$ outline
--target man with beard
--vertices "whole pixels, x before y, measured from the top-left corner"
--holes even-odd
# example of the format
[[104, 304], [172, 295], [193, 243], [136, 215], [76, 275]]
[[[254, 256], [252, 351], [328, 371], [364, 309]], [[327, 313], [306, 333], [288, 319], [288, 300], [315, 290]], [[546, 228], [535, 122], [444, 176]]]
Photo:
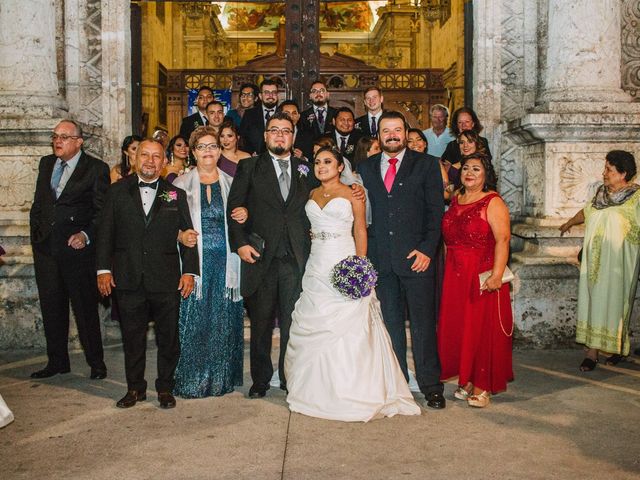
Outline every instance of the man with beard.
[[245, 111], [239, 129], [243, 150], [253, 154], [260, 154], [265, 151], [265, 127], [269, 119], [274, 115], [278, 101], [278, 86], [274, 80], [267, 79], [261, 83], [259, 97], [261, 101], [261, 105]]
[[332, 121], [337, 112], [336, 110], [328, 105], [330, 95], [324, 82], [320, 80], [316, 80], [311, 86], [309, 97], [313, 105], [301, 113], [301, 128], [305, 129], [311, 132], [314, 140], [326, 134], [331, 132], [333, 124]]
[[198, 110], [193, 114], [187, 117], [183, 118], [180, 128], [180, 134], [189, 140], [191, 134], [197, 127], [207, 125], [208, 122], [206, 112], [207, 105], [214, 100], [214, 94], [212, 88], [205, 86], [201, 86], [198, 92], [196, 103]]
[[379, 87], [375, 86], [369, 86], [364, 93], [364, 103], [367, 113], [364, 115], [356, 119], [356, 129], [363, 133], [361, 135], [377, 138], [379, 118], [383, 111], [382, 109], [384, 98]]
[[198, 250], [193, 247], [175, 246], [179, 231], [185, 231], [193, 228], [185, 192], [161, 178], [160, 174], [167, 162], [163, 145], [153, 140], [142, 140], [136, 152], [136, 175], [131, 175], [112, 185], [107, 193], [101, 214], [97, 242], [97, 277], [98, 289], [103, 296], [111, 294], [114, 289], [120, 312], [127, 387], [127, 393], [115, 405], [120, 408], [129, 408], [146, 399], [145, 365], [148, 323], [154, 320], [157, 346], [157, 378], [155, 383], [160, 408], [173, 408], [177, 404], [172, 393], [174, 385], [174, 375], [179, 356], [178, 322], [180, 299], [188, 297], [193, 290], [194, 276], [199, 274]]
[[372, 223], [368, 230], [368, 255], [379, 273], [378, 283], [376, 291], [381, 303], [382, 313], [396, 354], [404, 375], [408, 379], [406, 352], [405, 313], [408, 309], [417, 382], [430, 408], [444, 408], [443, 386], [440, 380], [440, 364], [437, 351], [435, 305], [434, 264], [433, 260], [439, 242], [441, 221], [444, 210], [442, 181], [438, 161], [435, 157], [406, 149], [408, 125], [400, 112], [387, 111], [382, 114], [379, 121], [379, 139], [382, 152], [367, 159], [358, 169], [369, 195], [372, 211]]
[[353, 162], [355, 151], [355, 147], [361, 135], [359, 131], [354, 130], [355, 121], [353, 112], [347, 107], [340, 107], [337, 111], [332, 123], [335, 128], [335, 133], [334, 135], [338, 149], [344, 158], [345, 157], [351, 162]]
[[[250, 357], [250, 367], [253, 384], [249, 391], [249, 398], [260, 398], [266, 395], [273, 372], [271, 360], [271, 347], [273, 319], [277, 311], [280, 324], [280, 346], [279, 369], [281, 388], [286, 389], [284, 358], [288, 341], [292, 311], [301, 291], [301, 279], [310, 249], [309, 224], [305, 211], [310, 189], [318, 184], [312, 170], [305, 162], [291, 154], [294, 125], [289, 115], [283, 112], [277, 112], [268, 120], [264, 137], [267, 151], [257, 156], [240, 161], [229, 194], [227, 204], [227, 217], [230, 247], [242, 258], [241, 275], [241, 291], [251, 322]], [[231, 213], [237, 206], [248, 209], [249, 221], [241, 225], [232, 218]]]

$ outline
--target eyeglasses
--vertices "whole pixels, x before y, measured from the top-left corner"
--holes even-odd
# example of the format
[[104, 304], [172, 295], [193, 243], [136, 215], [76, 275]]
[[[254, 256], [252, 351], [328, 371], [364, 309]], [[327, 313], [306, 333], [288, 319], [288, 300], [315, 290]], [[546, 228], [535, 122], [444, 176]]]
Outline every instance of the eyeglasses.
[[54, 141], [58, 139], [62, 140], [64, 142], [68, 141], [70, 139], [78, 139], [82, 137], [78, 136], [72, 136], [64, 134], [57, 134], [53, 133], [50, 137], [52, 141]]
[[209, 150], [217, 150], [220, 148], [218, 144], [211, 143], [209, 144], [199, 144], [195, 146], [196, 150], [201, 152]]
[[277, 90], [275, 91], [263, 91], [262, 94], [264, 96], [276, 96], [278, 95], [278, 91]]
[[326, 93], [327, 91], [326, 89], [322, 88], [318, 89], [311, 89], [310, 92], [312, 94], [322, 93]]
[[292, 130], [288, 128], [282, 128], [272, 127], [267, 130], [268, 133], [275, 136], [280, 135], [280, 134], [284, 136], [293, 134], [293, 130]]
[[241, 92], [240, 97], [254, 97], [254, 93], [252, 92], [244, 92], [246, 93], [242, 93]]

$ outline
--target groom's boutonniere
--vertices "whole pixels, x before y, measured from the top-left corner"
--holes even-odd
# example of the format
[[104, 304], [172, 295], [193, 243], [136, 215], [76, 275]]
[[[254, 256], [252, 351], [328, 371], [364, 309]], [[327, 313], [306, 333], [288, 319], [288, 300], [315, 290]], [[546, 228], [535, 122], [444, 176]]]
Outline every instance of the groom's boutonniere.
[[159, 198], [163, 200], [167, 203], [170, 203], [177, 200], [178, 196], [177, 195], [177, 191], [163, 191], [159, 196]]
[[301, 176], [302, 176], [306, 177], [309, 171], [309, 167], [307, 165], [303, 164], [299, 164], [297, 168], [297, 169]]

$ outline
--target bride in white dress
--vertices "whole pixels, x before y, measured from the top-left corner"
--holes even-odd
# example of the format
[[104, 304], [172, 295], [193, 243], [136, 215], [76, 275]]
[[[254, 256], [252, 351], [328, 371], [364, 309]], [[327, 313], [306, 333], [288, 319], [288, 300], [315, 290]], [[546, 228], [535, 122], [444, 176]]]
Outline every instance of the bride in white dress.
[[367, 421], [384, 416], [405, 415], [419, 415], [421, 411], [411, 395], [392, 348], [390, 339], [384, 325], [379, 304], [374, 291], [369, 296], [355, 300], [343, 296], [331, 284], [331, 272], [334, 265], [350, 255], [366, 256], [367, 242], [364, 202], [352, 199], [350, 188], [340, 183], [339, 176], [343, 166], [341, 156], [334, 150], [323, 148], [316, 154], [314, 167], [316, 176], [323, 184], [313, 191], [306, 205], [306, 212], [312, 226], [312, 246], [302, 282], [303, 291], [295, 306], [285, 360], [289, 407], [292, 411], [319, 418], [346, 421]]

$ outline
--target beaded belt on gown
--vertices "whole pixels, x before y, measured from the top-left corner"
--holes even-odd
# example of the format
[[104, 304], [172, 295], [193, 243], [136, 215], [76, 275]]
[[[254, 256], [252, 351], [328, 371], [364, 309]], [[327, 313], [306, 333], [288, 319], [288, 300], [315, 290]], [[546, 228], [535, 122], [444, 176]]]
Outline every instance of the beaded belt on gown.
[[323, 232], [311, 232], [311, 239], [314, 240], [326, 240], [338, 238], [343, 236], [343, 233], [327, 232], [321, 231]]

